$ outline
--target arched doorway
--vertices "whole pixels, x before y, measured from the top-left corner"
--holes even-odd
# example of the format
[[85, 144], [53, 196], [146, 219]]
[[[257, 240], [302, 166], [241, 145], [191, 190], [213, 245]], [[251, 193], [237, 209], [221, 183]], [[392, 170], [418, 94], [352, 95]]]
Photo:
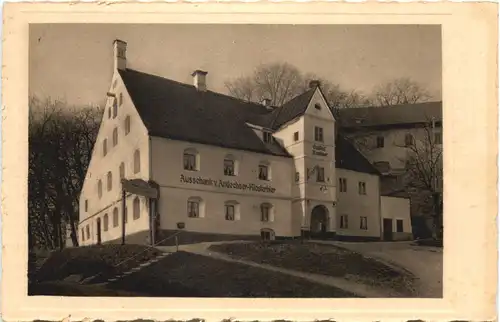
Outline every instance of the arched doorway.
[[312, 236], [324, 235], [328, 230], [328, 209], [323, 205], [316, 205], [312, 210], [311, 215], [310, 232]]

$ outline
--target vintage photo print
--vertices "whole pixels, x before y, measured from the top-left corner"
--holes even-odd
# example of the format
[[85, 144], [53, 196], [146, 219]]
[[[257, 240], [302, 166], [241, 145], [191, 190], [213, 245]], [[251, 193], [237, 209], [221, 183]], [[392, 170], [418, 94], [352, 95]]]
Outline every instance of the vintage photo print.
[[[4, 308], [14, 317], [122, 320], [143, 317], [158, 319], [182, 318], [257, 320], [334, 318], [342, 313], [346, 319], [491, 319], [495, 290], [495, 155], [496, 61], [494, 5], [335, 5], [322, 3], [305, 5], [158, 5], [158, 13], [134, 11], [123, 4], [104, 8], [94, 5], [7, 5], [3, 79], [4, 97], [3, 127], [5, 157], [3, 161], [4, 263], [3, 296], [15, 295]], [[465, 21], [477, 22], [472, 29], [464, 29]], [[136, 7], [151, 11], [153, 4]]]

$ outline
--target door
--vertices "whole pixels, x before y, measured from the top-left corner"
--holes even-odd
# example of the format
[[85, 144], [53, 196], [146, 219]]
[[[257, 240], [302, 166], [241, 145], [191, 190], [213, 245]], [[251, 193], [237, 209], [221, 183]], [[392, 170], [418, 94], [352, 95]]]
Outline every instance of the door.
[[97, 220], [97, 244], [100, 245], [102, 241], [101, 238], [101, 221], [99, 217]]
[[384, 218], [383, 221], [383, 239], [386, 240], [392, 240], [393, 226], [393, 220], [389, 218]]

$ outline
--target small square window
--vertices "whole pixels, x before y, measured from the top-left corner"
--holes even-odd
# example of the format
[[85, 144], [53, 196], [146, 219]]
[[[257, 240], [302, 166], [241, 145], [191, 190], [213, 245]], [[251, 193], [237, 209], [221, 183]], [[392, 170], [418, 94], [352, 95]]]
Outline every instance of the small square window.
[[196, 155], [189, 153], [184, 153], [184, 168], [185, 170], [194, 171], [196, 170]]
[[323, 142], [324, 139], [323, 134], [323, 128], [319, 127], [314, 127], [315, 131], [314, 138], [315, 136], [315, 141], [322, 142]]
[[269, 143], [273, 142], [272, 141], [272, 134], [270, 132], [266, 132], [266, 130], [263, 134], [263, 136], [264, 142]]
[[293, 136], [295, 142], [299, 140], [299, 132], [295, 132]]
[[358, 185], [359, 194], [362, 195], [366, 195], [366, 183], [364, 182], [359, 182]]
[[235, 206], [233, 205], [225, 205], [225, 219], [229, 221], [234, 221], [235, 219]]
[[401, 232], [405, 231], [403, 229], [403, 220], [398, 220], [400, 219], [396, 220], [396, 226], [397, 232]]
[[193, 218], [199, 218], [199, 203], [194, 201], [188, 201], [188, 205], [187, 203], [188, 209], [188, 217]]
[[322, 167], [318, 167], [316, 171], [316, 176], [317, 182], [325, 182], [324, 168]]
[[269, 222], [270, 220], [270, 206], [268, 204], [265, 204], [261, 205], [261, 221], [264, 222]]
[[384, 141], [384, 137], [382, 136], [378, 136], [376, 140], [378, 141], [376, 141], [377, 143], [377, 148], [383, 148], [385, 143]]
[[345, 229], [349, 228], [348, 227], [348, 215], [341, 215], [340, 220], [340, 228]]
[[442, 133], [440, 132], [436, 133], [434, 133], [434, 143], [437, 144], [442, 144]]
[[321, 110], [321, 105], [320, 104], [316, 104], [314, 105], [315, 109], [320, 110]]
[[258, 178], [261, 180], [268, 180], [269, 176], [268, 175], [268, 166], [264, 165], [259, 165], [259, 173]]
[[130, 116], [127, 116], [125, 119], [125, 135], [126, 135], [130, 132], [131, 124]]
[[234, 160], [228, 159], [224, 159], [224, 175], [229, 176], [234, 176], [235, 174]]
[[347, 182], [346, 178], [339, 178], [339, 188], [340, 192], [347, 192]]
[[361, 218], [360, 216], [360, 228], [361, 230], [365, 230], [369, 229], [367, 227], [367, 217], [362, 216]]
[[412, 134], [408, 133], [405, 136], [405, 146], [410, 147], [408, 146], [413, 146], [414, 144], [414, 138]]

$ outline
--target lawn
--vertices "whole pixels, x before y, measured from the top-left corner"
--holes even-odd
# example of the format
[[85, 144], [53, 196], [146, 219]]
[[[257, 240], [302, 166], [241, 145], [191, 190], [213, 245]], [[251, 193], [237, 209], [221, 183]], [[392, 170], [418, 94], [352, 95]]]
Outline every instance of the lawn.
[[412, 296], [414, 292], [414, 278], [411, 274], [404, 271], [395, 269], [373, 259], [363, 257], [361, 254], [331, 245], [323, 245], [311, 243], [289, 242], [277, 242], [271, 243], [249, 242], [247, 243], [233, 243], [214, 245], [210, 246], [210, 250], [226, 254], [233, 258], [251, 261], [304, 272], [344, 278], [357, 281], [366, 284], [396, 290], [403, 295]]
[[339, 289], [310, 282], [302, 279], [241, 264], [233, 263], [185, 252], [177, 252], [152, 265], [145, 268], [137, 273], [113, 283], [110, 287], [124, 291], [139, 293], [146, 293], [150, 296], [179, 297], [284, 297], [292, 298], [301, 297], [309, 298], [314, 297], [332, 298], [337, 297], [358, 297], [353, 294]]
[[[31, 283], [39, 283], [51, 281], [61, 281], [72, 275], [80, 276], [82, 278], [97, 276], [92, 282], [96, 283], [104, 281], [117, 274], [128, 270], [161, 254], [161, 251], [150, 247], [139, 245], [101, 245], [72, 248], [68, 248], [61, 251], [52, 252], [49, 257], [36, 273], [31, 274]], [[134, 258], [121, 264], [121, 262], [133, 256]], [[37, 260], [32, 255], [29, 260]]]

